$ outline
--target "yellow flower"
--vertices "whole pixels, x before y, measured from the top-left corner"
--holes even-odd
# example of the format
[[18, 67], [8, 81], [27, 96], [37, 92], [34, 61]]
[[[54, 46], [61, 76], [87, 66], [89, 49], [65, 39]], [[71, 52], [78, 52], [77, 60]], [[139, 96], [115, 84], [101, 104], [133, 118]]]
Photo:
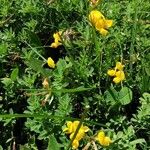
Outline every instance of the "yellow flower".
[[62, 33], [62, 31], [60, 31], [58, 32], [53, 34], [54, 41], [50, 46], [50, 47], [55, 48], [56, 48], [61, 45], [62, 45], [61, 41], [61, 37], [60, 37]]
[[116, 73], [116, 77], [118, 77], [122, 80], [126, 79], [125, 78], [125, 76], [124, 71], [117, 71]]
[[[78, 121], [70, 122], [72, 121], [67, 121], [66, 123], [67, 127], [63, 129], [63, 133], [64, 132], [68, 134], [72, 134], [71, 133], [75, 132], [80, 122]], [[90, 129], [86, 126], [81, 125], [80, 129], [79, 130], [80, 132], [81, 128], [84, 132], [88, 132], [89, 130]]]
[[[82, 123], [81, 127], [80, 127], [78, 132], [74, 140], [73, 139], [72, 147], [73, 149], [77, 149], [79, 145], [79, 142], [83, 137], [84, 139], [85, 133], [89, 131], [89, 128], [87, 126], [83, 126], [83, 125]], [[80, 122], [78, 121], [70, 122], [72, 121], [67, 121], [66, 124], [66, 128], [63, 129], [63, 132], [67, 133], [65, 134], [70, 134], [70, 139], [72, 139], [75, 133]]]
[[104, 135], [106, 134], [102, 131], [99, 131], [98, 136], [97, 134], [96, 140], [98, 140], [101, 145], [104, 146], [109, 146], [112, 142], [110, 138]]
[[111, 20], [102, 19], [98, 20], [95, 26], [98, 31], [103, 35], [107, 35], [108, 32], [107, 29], [112, 26], [112, 20]]
[[54, 61], [50, 56], [47, 61], [49, 67], [51, 68], [55, 68], [55, 62]]
[[115, 77], [113, 80], [113, 82], [117, 84], [121, 82], [121, 79], [119, 77]]
[[73, 124], [71, 121], [67, 121], [66, 123], [67, 127], [63, 129], [63, 133], [64, 132], [67, 134], [71, 134], [73, 131], [74, 133]]
[[[79, 129], [79, 130], [75, 138], [76, 140], [80, 141], [85, 135], [85, 131], [83, 129]], [[75, 133], [74, 131], [70, 136], [70, 139], [72, 139]]]
[[[77, 149], [79, 145], [79, 141], [84, 138], [85, 134], [84, 130], [83, 129], [79, 129], [79, 130], [74, 140], [73, 141], [72, 145], [73, 149]], [[75, 133], [74, 131], [70, 136], [70, 139], [72, 139]]]
[[117, 84], [119, 83], [125, 79], [125, 75], [123, 70], [124, 66], [124, 64], [123, 66], [121, 62], [117, 62], [114, 71], [113, 69], [109, 69], [107, 72], [108, 75], [110, 76], [114, 76], [113, 82]]
[[89, 21], [93, 24], [91, 25], [95, 26], [96, 30], [97, 30], [103, 35], [107, 35], [108, 32], [107, 29], [112, 26], [113, 22], [114, 21], [110, 20], [105, 19], [105, 18], [101, 12], [96, 10], [94, 10], [90, 12], [89, 17]]
[[121, 62], [116, 62], [116, 67], [115, 68], [116, 70], [119, 69], [117, 70], [122, 71], [124, 67], [124, 64], [123, 66]]
[[109, 137], [105, 137], [102, 143], [104, 147], [105, 146], [109, 146], [112, 142], [110, 138]]
[[125, 78], [125, 76], [124, 71], [117, 71], [116, 74], [116, 76], [113, 80], [113, 82], [117, 83], [116, 84], [124, 80]]
[[91, 25], [95, 25], [97, 22], [98, 21], [102, 19], [102, 20], [105, 19], [105, 18], [100, 11], [94, 10], [90, 12], [89, 17], [89, 21], [93, 24]]
[[73, 149], [77, 149], [79, 145], [79, 141], [75, 139], [74, 140], [72, 143], [72, 147]]
[[[75, 132], [80, 122], [81, 121], [74, 121], [73, 124], [73, 132]], [[81, 126], [82, 126], [82, 125], [81, 124]]]
[[115, 70], [111, 69], [110, 68], [107, 72], [108, 75], [111, 76], [115, 76], [116, 72]]

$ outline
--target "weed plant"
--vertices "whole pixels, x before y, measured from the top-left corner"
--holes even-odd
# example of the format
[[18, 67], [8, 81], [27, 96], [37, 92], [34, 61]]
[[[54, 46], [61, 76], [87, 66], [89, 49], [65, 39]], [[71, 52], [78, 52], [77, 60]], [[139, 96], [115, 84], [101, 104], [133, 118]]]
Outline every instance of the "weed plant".
[[150, 5], [148, 0], [108, 0], [25, 0], [0, 0], [0, 104], [0, 150], [67, 150], [71, 149], [94, 150], [108, 149], [113, 150], [146, 150], [150, 149], [150, 64], [150, 34], [149, 30], [150, 26]]

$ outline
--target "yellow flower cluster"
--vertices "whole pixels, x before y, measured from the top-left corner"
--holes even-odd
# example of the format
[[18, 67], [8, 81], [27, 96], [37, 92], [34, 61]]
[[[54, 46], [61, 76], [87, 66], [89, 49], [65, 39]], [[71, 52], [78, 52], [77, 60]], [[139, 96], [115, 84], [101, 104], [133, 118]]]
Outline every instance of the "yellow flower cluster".
[[89, 15], [89, 20], [96, 29], [98, 31], [103, 35], [104, 35], [104, 36], [108, 34], [108, 33], [107, 29], [112, 26], [113, 22], [114, 21], [110, 20], [105, 19], [105, 18], [101, 12], [97, 10], [92, 10]]
[[124, 64], [123, 66], [121, 62], [117, 62], [116, 65], [115, 69], [109, 69], [107, 72], [108, 75], [114, 77], [113, 82], [117, 84], [118, 83], [119, 83], [125, 79], [125, 75], [123, 70], [124, 66]]
[[[82, 124], [75, 138], [72, 143], [72, 147], [73, 149], [77, 149], [79, 146], [79, 141], [85, 137], [85, 133], [89, 131], [90, 130], [87, 126], [83, 126], [83, 124]], [[68, 121], [66, 122], [66, 126], [63, 130], [63, 132], [67, 133], [65, 134], [70, 134], [69, 138], [72, 139], [75, 133], [80, 122], [78, 121], [70, 122], [72, 121]], [[112, 140], [107, 136], [104, 135], [106, 134], [102, 131], [99, 131], [95, 138], [94, 139], [95, 140], [99, 142], [102, 146], [109, 146], [112, 142]], [[93, 137], [91, 138], [93, 141]]]
[[[79, 145], [79, 141], [83, 138], [84, 138], [86, 131], [87, 133], [90, 129], [86, 126], [82, 126], [84, 125], [82, 124], [75, 138], [72, 143], [72, 147], [73, 149], [77, 149]], [[75, 133], [75, 131], [76, 131], [78, 126], [80, 122], [78, 121], [70, 122], [72, 121], [67, 121], [66, 124], [66, 128], [64, 128], [63, 132], [67, 133], [65, 134], [70, 134], [70, 139], [72, 139]]]
[[109, 146], [112, 142], [112, 140], [108, 137], [104, 135], [106, 134], [102, 131], [99, 131], [97, 136], [96, 139], [97, 140], [98, 140], [101, 145], [104, 146]]
[[59, 47], [58, 46], [62, 45], [61, 41], [61, 37], [62, 31], [60, 31], [53, 34], [54, 41], [50, 46], [50, 47], [55, 48]]

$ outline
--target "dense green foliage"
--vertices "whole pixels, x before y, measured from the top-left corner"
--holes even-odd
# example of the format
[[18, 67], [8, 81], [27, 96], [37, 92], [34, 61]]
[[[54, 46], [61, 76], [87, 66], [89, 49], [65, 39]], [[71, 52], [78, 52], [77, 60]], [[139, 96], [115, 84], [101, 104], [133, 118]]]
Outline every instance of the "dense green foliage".
[[[92, 130], [88, 133], [88, 137], [92, 136], [99, 130], [104, 130], [114, 142], [108, 147], [103, 147], [97, 143], [98, 149], [125, 150], [150, 149], [150, 65], [150, 34], [149, 30], [150, 26], [150, 5], [148, 0], [126, 0], [118, 1], [114, 0], [106, 1], [101, 1], [95, 8], [86, 0], [28, 0], [24, 1], [20, 0], [0, 0], [0, 98], [0, 149], [42, 150], [47, 149], [52, 150], [67, 149], [71, 148], [69, 137], [62, 131], [67, 120], [79, 120], [88, 126]], [[96, 9], [103, 13], [105, 17], [113, 20], [113, 26], [107, 30], [109, 31], [108, 36], [103, 36], [98, 32], [94, 28], [89, 21], [89, 14], [92, 9]], [[115, 66], [116, 62], [121, 62], [124, 66], [125, 80], [118, 84], [114, 84], [111, 77], [107, 75], [107, 71]], [[62, 45], [57, 48], [49, 47], [54, 40], [52, 35], [59, 31], [63, 31]], [[50, 68], [47, 64], [47, 57], [52, 58], [56, 64], [56, 68]], [[79, 149], [83, 149], [90, 140], [85, 138], [80, 144]], [[49, 84], [47, 89], [42, 84], [45, 78]]]

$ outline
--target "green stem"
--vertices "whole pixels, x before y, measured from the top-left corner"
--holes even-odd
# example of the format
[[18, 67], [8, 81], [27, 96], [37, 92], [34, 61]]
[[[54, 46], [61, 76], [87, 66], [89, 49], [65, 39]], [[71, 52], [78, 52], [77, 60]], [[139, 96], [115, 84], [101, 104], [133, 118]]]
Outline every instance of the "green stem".
[[96, 59], [100, 59], [98, 61], [98, 67], [99, 65], [98, 70], [98, 83], [99, 81], [98, 85], [99, 89], [99, 94], [101, 94], [101, 90], [100, 86], [101, 86], [100, 82], [101, 78], [101, 71], [102, 57], [102, 49], [104, 48], [100, 48], [100, 47], [96, 34], [95, 27], [91, 26], [93, 27], [93, 31], [92, 29], [93, 33], [92, 31], [93, 37], [93, 41], [95, 45], [96, 53], [97, 57], [96, 55]]
[[0, 114], [0, 118], [5, 119], [21, 118], [44, 118], [55, 119], [59, 118], [60, 119], [64, 119], [68, 121], [68, 120], [70, 121], [74, 121], [76, 120], [84, 122], [88, 124], [96, 125], [102, 127], [108, 128], [109, 127], [103, 124], [92, 121], [88, 121], [82, 120], [78, 118], [65, 117], [59, 116], [49, 115], [45, 114], [41, 114], [35, 113], [37, 114]]
[[137, 22], [138, 16], [137, 18], [138, 12], [138, 2], [135, 0], [134, 0], [135, 4], [135, 11], [133, 20], [133, 24], [131, 32], [132, 36], [131, 34], [131, 39], [130, 54], [130, 72], [131, 76], [133, 71], [131, 70], [133, 69], [132, 62], [132, 58], [134, 51], [135, 45], [134, 47], [136, 39], [137, 27]]
[[67, 89], [63, 88], [65, 89], [56, 90], [48, 89], [50, 90], [46, 89], [22, 89], [20, 90], [33, 91], [52, 91], [54, 93], [60, 92], [65, 93], [72, 93], [81, 92], [88, 91], [93, 89], [97, 89], [96, 88], [94, 85], [93, 87], [85, 88], [83, 87], [79, 88], [81, 87], [72, 89]]
[[46, 62], [48, 61], [39, 53], [34, 49], [36, 48], [34, 48], [29, 44], [25, 41], [25, 42], [36, 54]]

